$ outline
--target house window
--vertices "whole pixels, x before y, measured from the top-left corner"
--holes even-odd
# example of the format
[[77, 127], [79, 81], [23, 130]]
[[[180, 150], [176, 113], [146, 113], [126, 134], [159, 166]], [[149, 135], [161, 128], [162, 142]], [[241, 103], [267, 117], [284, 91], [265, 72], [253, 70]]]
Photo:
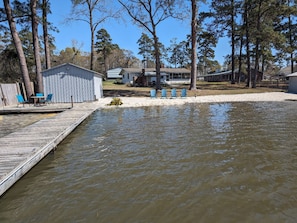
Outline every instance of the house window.
[[184, 73], [184, 77], [185, 79], [189, 79], [190, 78], [190, 74]]

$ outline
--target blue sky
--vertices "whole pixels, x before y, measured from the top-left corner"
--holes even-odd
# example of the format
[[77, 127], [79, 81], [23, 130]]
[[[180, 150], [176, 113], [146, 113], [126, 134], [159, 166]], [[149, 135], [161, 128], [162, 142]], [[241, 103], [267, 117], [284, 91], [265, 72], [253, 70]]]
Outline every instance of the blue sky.
[[[90, 31], [87, 23], [83, 22], [78, 22], [76, 21], [69, 24], [65, 24], [65, 19], [69, 14], [71, 10], [71, 0], [51, 0], [51, 9], [52, 13], [47, 17], [51, 23], [59, 29], [59, 33], [51, 33], [55, 38], [56, 51], [59, 52], [67, 47], [72, 47], [74, 41], [78, 42], [76, 47], [85, 52], [90, 52]], [[138, 46], [137, 42], [140, 37], [143, 30], [134, 24], [129, 17], [125, 15], [127, 17], [125, 22], [121, 21], [110, 20], [101, 24], [97, 29], [105, 28], [110, 35], [113, 43], [118, 44], [121, 49], [131, 50], [137, 58], [143, 59], [138, 54]], [[190, 21], [183, 21], [183, 22], [172, 19], [160, 23], [158, 34], [160, 40], [166, 47], [170, 47], [170, 40], [176, 38], [178, 42], [186, 40], [186, 35], [190, 33]], [[219, 40], [216, 50], [216, 55], [215, 60], [218, 60], [221, 66], [224, 61], [224, 57], [232, 51], [230, 45], [226, 39]], [[4, 5], [1, 2], [1, 7]]]
[[[90, 52], [90, 31], [87, 23], [83, 22], [78, 22], [76, 21], [70, 24], [64, 24], [63, 22], [71, 10], [71, 0], [52, 0], [51, 5], [52, 14], [49, 16], [49, 20], [59, 29], [60, 33], [52, 33], [55, 37], [57, 50], [58, 52], [68, 47], [72, 47], [72, 41], [75, 40], [83, 51]], [[127, 15], [126, 22], [111, 20], [101, 24], [97, 29], [105, 28], [112, 38], [113, 43], [118, 44], [121, 49], [131, 50], [135, 56], [141, 59], [138, 53], [138, 46], [137, 42], [140, 37], [143, 30], [133, 23]], [[166, 47], [170, 47], [170, 40], [176, 38], [178, 42], [186, 40], [186, 35], [190, 33], [190, 22], [183, 22], [171, 19], [161, 23], [158, 32], [160, 40]], [[222, 65], [224, 61], [224, 56], [231, 53], [231, 49], [230, 45], [226, 39], [221, 39], [218, 44], [216, 50], [216, 55], [215, 59]]]

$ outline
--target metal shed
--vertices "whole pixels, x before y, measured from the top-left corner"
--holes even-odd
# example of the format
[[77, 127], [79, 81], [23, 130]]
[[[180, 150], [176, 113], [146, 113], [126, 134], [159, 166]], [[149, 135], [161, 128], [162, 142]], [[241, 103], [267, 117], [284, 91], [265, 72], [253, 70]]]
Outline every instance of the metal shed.
[[53, 96], [52, 101], [60, 103], [67, 103], [72, 101], [75, 102], [80, 102], [93, 101], [103, 97], [103, 92], [102, 79], [103, 75], [94, 71], [86, 69], [70, 63], [66, 63], [49, 69], [42, 72], [43, 77], [44, 91], [45, 96], [46, 95], [52, 92]]
[[289, 75], [286, 76], [289, 78], [289, 82], [288, 91], [290, 93], [297, 93], [297, 72], [293, 73]]

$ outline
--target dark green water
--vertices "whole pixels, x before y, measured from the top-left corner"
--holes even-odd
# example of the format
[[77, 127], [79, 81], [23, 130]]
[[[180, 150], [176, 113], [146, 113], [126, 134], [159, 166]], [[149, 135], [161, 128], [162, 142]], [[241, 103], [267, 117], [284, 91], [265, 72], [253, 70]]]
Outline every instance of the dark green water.
[[0, 222], [62, 222], [171, 222], [229, 222], [297, 222], [297, 137], [296, 132], [297, 102], [284, 102], [282, 103], [241, 103], [197, 104], [174, 107], [120, 108], [99, 111], [95, 113], [79, 127], [60, 145], [55, 153], [49, 155], [0, 199]]

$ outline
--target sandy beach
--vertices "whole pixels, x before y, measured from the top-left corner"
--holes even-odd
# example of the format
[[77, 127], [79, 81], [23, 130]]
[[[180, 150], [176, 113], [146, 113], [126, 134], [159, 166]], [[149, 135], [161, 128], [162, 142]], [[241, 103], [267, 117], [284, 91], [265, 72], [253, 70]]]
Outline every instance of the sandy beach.
[[[173, 98], [169, 97], [164, 99], [162, 98], [138, 97], [119, 97], [123, 103], [120, 107], [131, 107], [154, 106], [179, 105], [190, 103], [212, 103], [235, 102], [255, 102], [268, 101], [275, 102], [284, 101], [288, 100], [297, 101], [297, 94], [286, 93], [282, 92], [268, 92], [266, 93], [258, 93], [240, 94], [218, 95], [201, 96], [193, 97], [179, 98], [181, 97]], [[112, 101], [113, 97], [107, 97], [99, 100], [98, 105], [99, 108], [111, 108], [115, 106], [107, 106]]]
[[[241, 94], [217, 95], [203, 96], [180, 98], [181, 97], [173, 98], [167, 98], [163, 99], [159, 98], [141, 97], [119, 97], [123, 103], [122, 105], [118, 106], [109, 106], [108, 104], [112, 101], [113, 97], [105, 97], [100, 99], [94, 103], [98, 109], [111, 109], [119, 107], [122, 108], [134, 107], [157, 106], [170, 106], [181, 105], [191, 103], [213, 103], [236, 102], [259, 102], [263, 101], [277, 102], [289, 100], [293, 101], [297, 101], [297, 94], [293, 94], [281, 92], [269, 92], [267, 93], [257, 93]], [[37, 121], [48, 117], [48, 114], [20, 114], [12, 116], [0, 115], [0, 137], [1, 137], [14, 131], [17, 129], [24, 127], [33, 123]], [[54, 103], [43, 107], [46, 108], [50, 107], [55, 108], [68, 107], [71, 105], [69, 104]], [[3, 108], [4, 109], [31, 109], [31, 106], [27, 106], [18, 108], [16, 105]], [[73, 107], [87, 105], [89, 102], [85, 103], [75, 103]]]

